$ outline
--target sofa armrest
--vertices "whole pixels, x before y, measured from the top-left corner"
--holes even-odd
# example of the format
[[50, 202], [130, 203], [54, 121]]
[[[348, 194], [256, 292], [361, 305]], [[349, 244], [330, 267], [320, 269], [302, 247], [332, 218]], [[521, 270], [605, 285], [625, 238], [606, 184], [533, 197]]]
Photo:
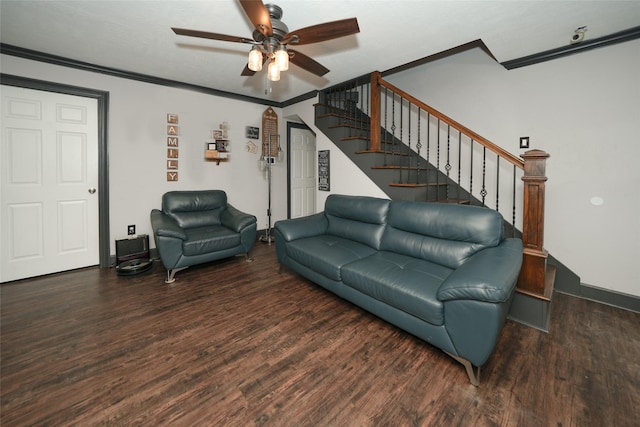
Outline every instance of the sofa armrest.
[[257, 223], [257, 218], [253, 215], [248, 214], [243, 212], [228, 204], [226, 209], [222, 212], [220, 218], [222, 225], [238, 233], [248, 226], [252, 225]]
[[522, 262], [522, 240], [514, 238], [504, 240], [496, 247], [484, 249], [474, 255], [448, 277], [441, 285], [436, 296], [440, 301], [461, 300], [474, 300], [495, 303], [505, 302], [511, 297], [519, 274]]
[[303, 238], [324, 234], [328, 227], [328, 221], [323, 213], [318, 213], [309, 216], [298, 218], [277, 221], [274, 227], [280, 234], [285, 241], [291, 241]]
[[156, 236], [169, 237], [177, 238], [185, 241], [187, 237], [184, 231], [178, 224], [176, 221], [158, 209], [153, 209], [151, 212], [150, 217], [152, 228]]

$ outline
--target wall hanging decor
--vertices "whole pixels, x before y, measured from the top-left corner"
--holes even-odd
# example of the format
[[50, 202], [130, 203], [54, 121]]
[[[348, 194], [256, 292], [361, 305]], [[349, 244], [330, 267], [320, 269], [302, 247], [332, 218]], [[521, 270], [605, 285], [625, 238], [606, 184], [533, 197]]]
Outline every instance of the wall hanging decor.
[[167, 125], [167, 170], [166, 177], [167, 181], [178, 181], [179, 175], [178, 176], [179, 138], [179, 117], [177, 114], [167, 113], [166, 117]]
[[205, 141], [205, 149], [204, 156], [206, 161], [215, 161], [218, 166], [221, 161], [225, 161], [229, 160], [229, 152], [230, 148], [228, 139], [229, 135], [229, 124], [225, 121], [219, 125], [219, 129], [214, 129], [210, 130], [210, 139], [213, 141]]
[[318, 153], [318, 189], [321, 191], [330, 191], [330, 150], [319, 150]]

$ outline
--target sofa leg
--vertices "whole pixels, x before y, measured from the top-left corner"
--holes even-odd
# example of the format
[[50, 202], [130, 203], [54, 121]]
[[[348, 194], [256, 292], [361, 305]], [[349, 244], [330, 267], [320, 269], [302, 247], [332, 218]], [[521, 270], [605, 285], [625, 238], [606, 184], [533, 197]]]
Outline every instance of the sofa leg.
[[182, 267], [180, 268], [173, 269], [171, 270], [167, 270], [167, 279], [165, 280], [165, 284], [170, 284], [175, 282], [175, 275], [177, 272], [185, 269], [189, 267]]
[[465, 368], [471, 384], [477, 387], [479, 386], [480, 372], [480, 367], [476, 367], [467, 360], [461, 357], [452, 354], [448, 352], [443, 351], [448, 355], [463, 365]]
[[245, 257], [247, 262], [252, 262], [253, 260], [253, 258], [251, 258], [248, 252], [246, 254], [245, 252]]

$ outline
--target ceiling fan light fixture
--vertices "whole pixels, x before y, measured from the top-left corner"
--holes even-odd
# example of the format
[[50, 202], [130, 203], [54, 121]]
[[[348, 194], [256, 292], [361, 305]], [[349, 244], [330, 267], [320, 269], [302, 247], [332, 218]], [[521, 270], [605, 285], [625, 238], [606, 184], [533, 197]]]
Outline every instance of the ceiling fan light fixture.
[[275, 53], [275, 61], [280, 71], [287, 71], [289, 67], [289, 56], [285, 46], [281, 45]]
[[267, 72], [268, 78], [271, 81], [279, 81], [280, 79], [280, 70], [276, 62], [272, 59], [269, 63]]
[[248, 68], [252, 71], [257, 72], [262, 70], [263, 57], [260, 49], [258, 46], [254, 46], [249, 53], [248, 64]]

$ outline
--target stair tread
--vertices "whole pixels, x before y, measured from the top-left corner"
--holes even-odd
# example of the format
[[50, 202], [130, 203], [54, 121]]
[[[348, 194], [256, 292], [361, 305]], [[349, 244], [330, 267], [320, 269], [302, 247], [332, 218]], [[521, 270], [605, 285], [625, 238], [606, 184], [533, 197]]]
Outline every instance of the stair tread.
[[396, 170], [400, 169], [405, 170], [426, 171], [432, 170], [433, 169], [428, 169], [420, 167], [421, 168], [419, 168], [415, 166], [408, 167], [410, 166], [389, 165], [375, 165], [370, 167], [373, 169], [391, 169]]
[[399, 156], [408, 156], [408, 154], [404, 153], [398, 153], [389, 151], [379, 150], [372, 150], [368, 149], [366, 150], [359, 150], [354, 153], [359, 154], [383, 154]]
[[352, 128], [363, 130], [369, 130], [369, 129], [365, 127], [359, 126], [349, 123], [339, 123], [341, 124], [329, 125], [328, 128], [333, 129], [341, 127]]
[[323, 113], [318, 115], [317, 117], [320, 118], [331, 117], [335, 117], [343, 119], [357, 122], [366, 123], [368, 124], [369, 122], [368, 118], [358, 118], [348, 114], [343, 114], [332, 112], [330, 113]]
[[341, 141], [356, 140], [362, 140], [369, 141], [370, 139], [371, 138], [367, 135], [360, 135], [362, 136], [357, 136], [341, 137], [340, 139]]
[[390, 183], [389, 186], [395, 187], [416, 188], [422, 187], [441, 186], [445, 186], [448, 184], [444, 182], [441, 183]]

